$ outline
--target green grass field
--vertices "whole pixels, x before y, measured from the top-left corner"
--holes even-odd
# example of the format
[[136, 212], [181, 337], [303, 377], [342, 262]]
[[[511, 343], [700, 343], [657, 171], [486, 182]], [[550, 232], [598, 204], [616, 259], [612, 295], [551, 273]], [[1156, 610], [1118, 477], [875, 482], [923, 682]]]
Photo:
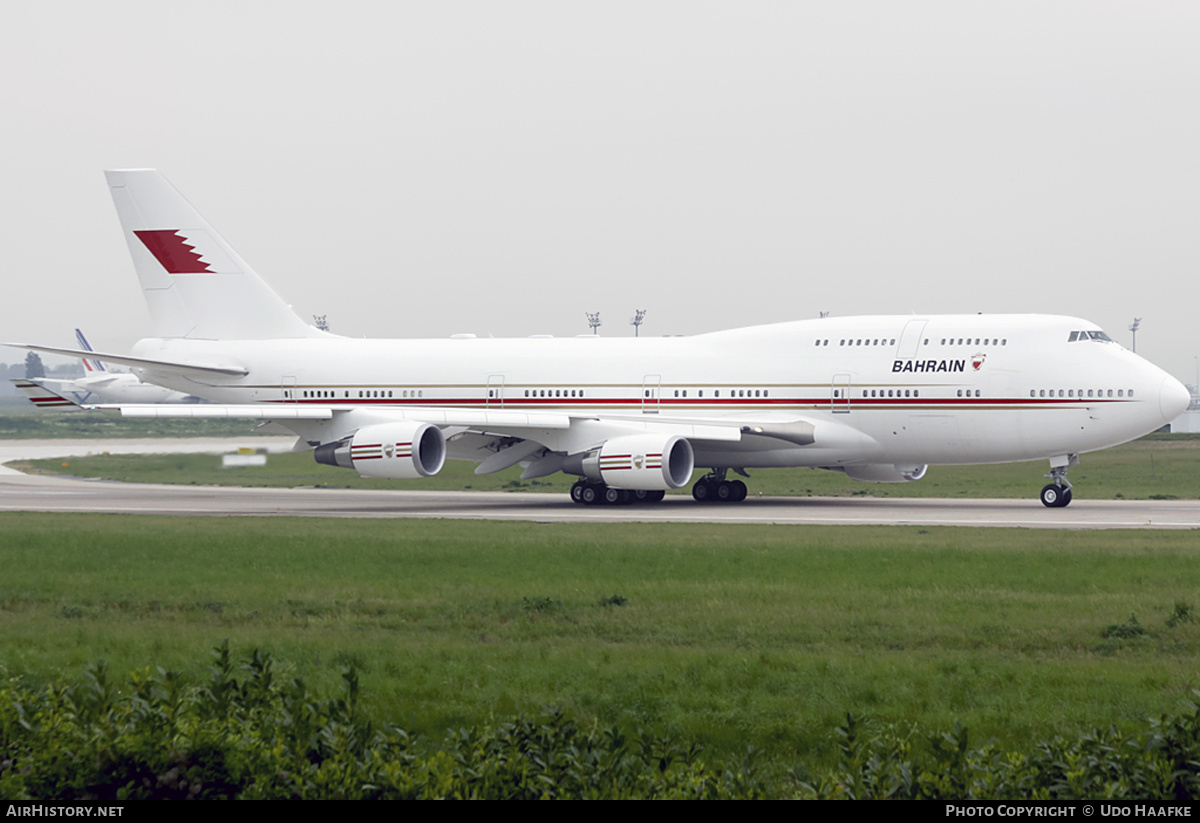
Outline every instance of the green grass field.
[[76, 410], [38, 410], [24, 400], [25, 406], [0, 405], [0, 439], [141, 438], [180, 437], [208, 437], [243, 436], [254, 433], [255, 421], [219, 419], [165, 419], [123, 418], [118, 413]]
[[993, 737], [1006, 744], [1096, 727], [1144, 728], [1147, 717], [1176, 708], [1200, 685], [1200, 625], [1191, 620], [1200, 601], [1200, 535], [1188, 532], [1075, 532], [951, 529], [616, 524], [604, 526], [434, 521], [362, 521], [246, 518], [206, 519], [29, 513], [0, 515], [4, 549], [0, 554], [0, 673], [34, 683], [62, 674], [77, 676], [83, 664], [104, 657], [115, 673], [160, 666], [200, 672], [210, 648], [227, 637], [238, 654], [258, 646], [277, 657], [280, 676], [302, 676], [315, 687], [336, 691], [344, 665], [357, 665], [371, 712], [426, 734], [556, 704], [580, 721], [677, 731], [728, 757], [756, 746], [772, 774], [805, 773], [832, 759], [833, 731], [849, 710], [875, 721], [945, 731], [962, 721], [977, 743]]
[[[65, 460], [36, 461], [19, 467], [40, 471], [136, 482], [263, 486], [328, 486], [362, 488], [452, 490], [461, 489], [566, 492], [574, 478], [561, 475], [521, 482], [519, 466], [487, 477], [473, 475], [474, 464], [451, 460], [437, 477], [415, 480], [379, 480], [359, 478], [354, 471], [315, 464], [311, 452], [271, 455], [265, 468], [222, 469], [217, 455], [103, 455]], [[810, 469], [780, 469], [752, 470], [751, 494], [815, 496], [966, 497], [1034, 498], [1045, 481], [1046, 461], [984, 466], [931, 467], [925, 479], [913, 483], [889, 484], [860, 483], [834, 472]], [[1081, 465], [1072, 469], [1069, 475], [1079, 498], [1102, 499], [1200, 498], [1200, 435], [1153, 435], [1109, 450], [1083, 455]], [[689, 494], [689, 488], [675, 493]]]
[[[755, 746], [780, 786], [832, 762], [836, 728], [850, 711], [874, 724], [936, 732], [967, 725], [973, 745], [994, 738], [1007, 747], [1097, 727], [1146, 728], [1147, 717], [1178, 709], [1200, 683], [1200, 533], [1188, 532], [1074, 532], [954, 529], [613, 524], [605, 525], [43, 515], [0, 514], [0, 674], [31, 683], [78, 675], [84, 664], [104, 657], [114, 673], [160, 666], [201, 674], [210, 648], [227, 637], [239, 655], [257, 646], [274, 654], [282, 677], [301, 676], [316, 688], [336, 693], [344, 666], [357, 665], [370, 712], [433, 738], [455, 727], [560, 705], [578, 721], [676, 732], [729, 759]], [[264, 469], [220, 469], [218, 456], [100, 456], [36, 462], [29, 470], [152, 482], [383, 488], [567, 491], [572, 477], [521, 483], [518, 469], [478, 478], [471, 464], [451, 461], [438, 477], [422, 481], [377, 481], [313, 463], [310, 454], [272, 455]], [[1094, 498], [1200, 498], [1200, 437], [1158, 435], [1084, 457], [1070, 475], [1079, 496]], [[897, 485], [859, 484], [834, 473], [801, 469], [752, 471], [752, 494], [1033, 497], [1047, 467], [1039, 463], [932, 468], [924, 481]]]

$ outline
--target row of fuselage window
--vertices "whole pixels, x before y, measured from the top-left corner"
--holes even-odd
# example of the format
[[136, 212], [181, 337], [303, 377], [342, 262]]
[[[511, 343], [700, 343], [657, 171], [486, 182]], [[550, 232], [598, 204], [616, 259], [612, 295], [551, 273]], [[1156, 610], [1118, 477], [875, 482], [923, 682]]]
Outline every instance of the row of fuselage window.
[[[1007, 338], [942, 338], [939, 345], [946, 346], [968, 345], [973, 346], [1007, 346]], [[869, 338], [861, 339], [855, 338], [853, 339], [841, 339], [838, 345], [843, 347], [858, 346], [896, 346], [896, 338]], [[816, 347], [828, 346], [831, 339], [818, 339], [814, 341]], [[922, 346], [929, 346], [931, 341], [928, 337], [923, 340]]]
[[862, 392], [862, 397], [866, 398], [868, 397], [873, 398], [877, 397], [882, 398], [920, 397], [918, 389], [909, 390], [891, 389], [885, 390], [881, 389], [877, 390], [873, 389], [869, 390], [865, 389]]
[[1100, 389], [1096, 390], [1088, 389], [1042, 389], [1036, 390], [1030, 389], [1030, 397], [1044, 398], [1048, 397], [1069, 398], [1132, 398], [1134, 394], [1134, 389]]
[[[357, 390], [357, 398], [414, 398], [423, 397], [423, 391], [416, 389], [408, 390]], [[303, 390], [297, 393], [303, 399], [338, 399], [337, 391], [330, 390]], [[351, 398], [353, 393], [349, 390], [343, 390], [342, 398]], [[285, 398], [291, 398], [291, 392], [285, 391]]]
[[[569, 398], [584, 397], [584, 391], [580, 389], [526, 389], [523, 394], [527, 398]], [[727, 397], [736, 398], [764, 398], [769, 397], [769, 389], [738, 389], [728, 391]], [[653, 399], [660, 395], [660, 389], [643, 389], [643, 397]], [[689, 389], [673, 389], [674, 398], [689, 398]], [[721, 390], [712, 390], [711, 397], [718, 398], [722, 397]], [[696, 392], [696, 397], [705, 398], [705, 390], [701, 389]], [[489, 390], [488, 397], [495, 397], [494, 390]]]
[[[423, 397], [423, 390], [412, 389], [408, 390], [357, 390], [357, 397], [367, 399], [381, 398], [406, 399]], [[524, 398], [583, 398], [585, 394], [584, 389], [524, 389]], [[728, 391], [727, 398], [769, 398], [769, 389], [737, 389]], [[303, 399], [339, 399], [336, 390], [302, 390], [296, 393]], [[689, 394], [687, 389], [674, 389], [674, 398], [687, 398]], [[644, 389], [644, 397], [653, 398], [658, 395], [659, 389]], [[489, 398], [499, 397], [497, 389], [489, 388], [487, 394]], [[711, 398], [722, 398], [722, 389], [712, 390]], [[342, 398], [352, 398], [353, 391], [343, 389]], [[701, 389], [697, 391], [696, 397], [705, 398], [705, 390]], [[292, 398], [292, 392], [284, 390], [285, 398]]]
[[[1134, 389], [1030, 389], [1030, 398], [1125, 398], [1134, 396]], [[357, 390], [357, 398], [397, 398], [406, 399], [423, 397], [423, 390], [411, 389], [407, 390]], [[527, 398], [584, 398], [584, 389], [526, 389], [523, 394]], [[919, 390], [881, 389], [862, 389], [862, 398], [900, 398], [919, 397]], [[728, 398], [769, 398], [769, 389], [738, 389], [729, 391]], [[337, 393], [332, 390], [303, 390], [300, 394], [305, 399], [336, 399]], [[957, 397], [982, 397], [979, 389], [958, 389]], [[674, 389], [674, 398], [688, 398], [688, 389]], [[656, 397], [656, 390], [644, 389], [644, 398]], [[705, 389], [697, 390], [697, 398], [705, 398]], [[721, 398], [721, 390], [713, 390], [712, 398]], [[495, 397], [495, 389], [488, 389], [488, 397]], [[351, 398], [351, 391], [343, 391], [344, 398]]]
[[[728, 397], [733, 398], [765, 398], [769, 397], [769, 390], [765, 389], [739, 389], [735, 390], [728, 390]], [[688, 398], [688, 389], [674, 389], [674, 397], [679, 398]], [[653, 390], [646, 389], [643, 396], [649, 398], [653, 397]], [[721, 390], [713, 390], [712, 398], [721, 398]], [[697, 398], [705, 398], [705, 390], [701, 389], [697, 391]]]
[[[1119, 398], [1134, 397], [1134, 389], [1102, 389], [1096, 390], [1072, 389], [1042, 390], [1030, 390], [1030, 397], [1043, 398]], [[889, 390], [863, 389], [862, 397], [876, 398], [909, 397], [909, 390]], [[978, 398], [982, 396], [981, 389], [957, 389], [956, 397]], [[918, 390], [912, 390], [912, 397], [919, 397]]]

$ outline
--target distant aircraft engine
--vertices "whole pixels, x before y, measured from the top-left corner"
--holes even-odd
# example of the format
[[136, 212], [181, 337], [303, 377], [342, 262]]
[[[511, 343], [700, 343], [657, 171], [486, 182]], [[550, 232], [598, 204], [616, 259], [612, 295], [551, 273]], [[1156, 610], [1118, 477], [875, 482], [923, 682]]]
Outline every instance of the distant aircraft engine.
[[319, 446], [314, 450], [317, 463], [355, 469], [363, 477], [406, 479], [434, 476], [442, 469], [446, 455], [445, 439], [440, 429], [430, 424], [409, 422], [368, 425], [348, 438]]
[[923, 478], [927, 470], [927, 465], [879, 464], [867, 464], [865, 465], [854, 465], [837, 468], [853, 479], [861, 481], [882, 483], [915, 481]]
[[682, 437], [648, 434], [617, 437], [607, 441], [597, 450], [567, 460], [563, 469], [616, 489], [645, 490], [663, 490], [681, 488], [689, 482], [694, 468], [694, 454], [690, 443]]

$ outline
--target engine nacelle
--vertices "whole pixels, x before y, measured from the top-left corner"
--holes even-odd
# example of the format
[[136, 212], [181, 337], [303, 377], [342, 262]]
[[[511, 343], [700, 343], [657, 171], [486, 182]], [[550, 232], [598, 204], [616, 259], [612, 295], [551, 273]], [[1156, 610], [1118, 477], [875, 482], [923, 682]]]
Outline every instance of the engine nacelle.
[[861, 481], [882, 483], [895, 482], [904, 482], [920, 480], [926, 473], [928, 466], [911, 464], [868, 464], [864, 465], [853, 465], [837, 468], [853, 479]]
[[315, 451], [315, 458], [318, 463], [356, 469], [362, 477], [408, 479], [433, 476], [443, 468], [446, 455], [445, 439], [440, 429], [430, 424], [410, 422], [367, 425], [345, 440], [319, 445]]
[[[690, 481], [694, 467], [694, 454], [690, 443], [682, 437], [647, 434], [617, 437], [606, 441], [599, 449], [577, 457], [578, 463], [574, 472], [617, 489], [644, 490], [664, 490], [681, 488]], [[568, 466], [572, 461], [569, 457], [563, 470], [572, 471]]]

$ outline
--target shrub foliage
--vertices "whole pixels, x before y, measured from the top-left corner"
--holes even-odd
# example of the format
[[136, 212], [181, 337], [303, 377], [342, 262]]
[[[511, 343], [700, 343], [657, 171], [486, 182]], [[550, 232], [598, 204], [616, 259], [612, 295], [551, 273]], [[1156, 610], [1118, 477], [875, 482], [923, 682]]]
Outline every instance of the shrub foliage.
[[439, 745], [424, 745], [396, 726], [375, 724], [358, 711], [359, 680], [353, 668], [344, 673], [345, 694], [336, 700], [313, 697], [301, 681], [277, 682], [269, 655], [255, 651], [238, 667], [225, 643], [215, 649], [207, 683], [185, 683], [175, 672], [138, 672], [118, 689], [102, 664], [89, 666], [82, 685], [57, 684], [35, 691], [10, 682], [0, 692], [0, 797], [11, 799], [124, 801], [140, 799], [235, 798], [750, 798], [764, 796], [762, 785], [748, 763], [737, 768], [709, 767], [697, 747], [649, 734], [626, 735], [616, 729], [587, 732], [559, 713], [455, 731]]
[[[277, 681], [270, 656], [257, 650], [236, 665], [226, 643], [214, 649], [206, 681], [191, 684], [174, 672], [143, 670], [117, 685], [101, 662], [88, 667], [81, 683], [30, 688], [13, 679], [0, 689], [0, 799], [123, 801], [141, 799], [263, 798], [362, 799], [411, 798], [537, 799], [542, 798], [759, 798], [790, 793], [785, 787], [767, 784], [754, 769], [752, 751], [739, 765], [708, 763], [697, 745], [649, 733], [624, 734], [619, 728], [586, 731], [559, 712], [457, 730], [439, 742], [421, 741], [395, 725], [374, 723], [358, 709], [359, 685], [355, 669], [345, 670], [343, 696], [331, 699], [311, 695], [302, 680]], [[1038, 742], [1027, 752], [1004, 751], [994, 743], [971, 749], [966, 728], [925, 738], [915, 728], [867, 723], [851, 715], [837, 731], [838, 763], [825, 774], [791, 784], [791, 795], [825, 799], [1154, 799], [1193, 803], [1200, 795], [1200, 705], [1191, 702], [1179, 716], [1160, 716], [1142, 734], [1124, 735], [1116, 729]]]
[[1004, 751], [992, 743], [976, 750], [969, 747], [967, 730], [958, 724], [954, 731], [927, 739], [924, 753], [916, 754], [912, 734], [899, 731], [895, 726], [869, 733], [852, 715], [838, 730], [839, 766], [814, 784], [802, 784], [805, 796], [826, 799], [941, 799], [970, 800], [1021, 799], [1042, 800], [1093, 799], [1154, 800], [1193, 802], [1200, 796], [1200, 706], [1190, 702], [1187, 711], [1176, 717], [1161, 717], [1151, 722], [1148, 732], [1124, 737], [1116, 728], [1084, 734], [1073, 740], [1060, 737], [1038, 743], [1027, 753]]

